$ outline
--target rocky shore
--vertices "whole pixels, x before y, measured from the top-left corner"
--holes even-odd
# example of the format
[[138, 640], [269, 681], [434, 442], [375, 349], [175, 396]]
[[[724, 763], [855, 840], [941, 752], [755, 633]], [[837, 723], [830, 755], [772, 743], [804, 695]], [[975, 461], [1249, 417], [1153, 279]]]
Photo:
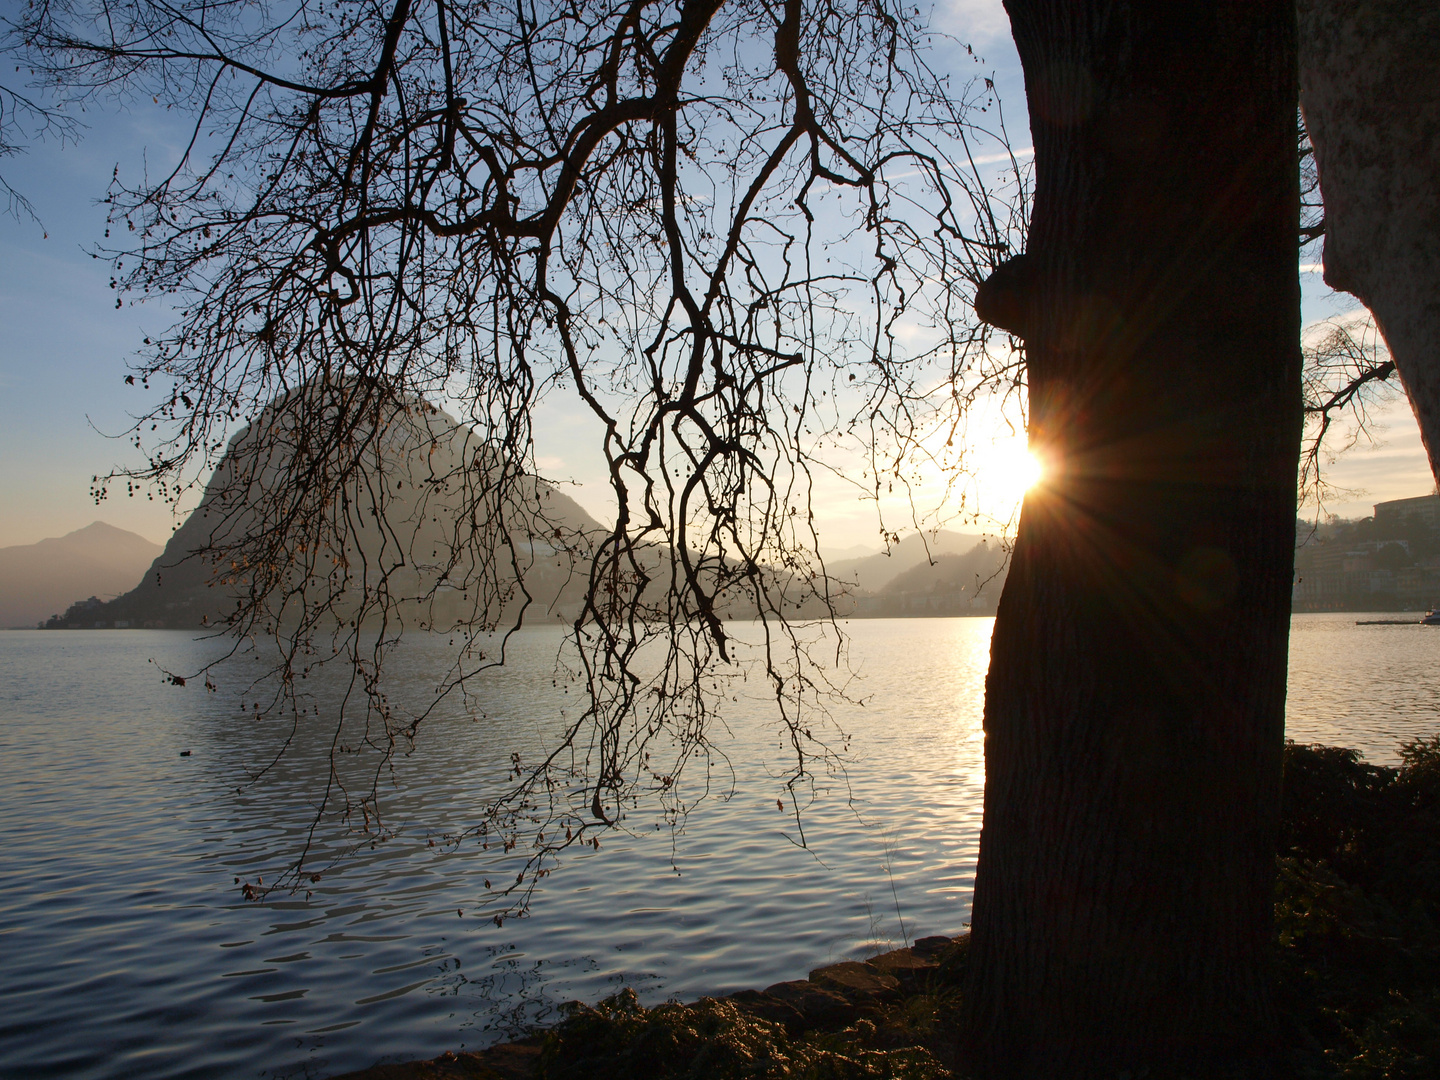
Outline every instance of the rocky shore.
[[667, 1019], [687, 1023], [733, 1019], [741, 1026], [758, 1023], [761, 1036], [772, 1026], [790, 1039], [843, 1044], [853, 1053], [909, 1045], [928, 1058], [946, 1047], [924, 1045], [942, 1040], [937, 1005], [956, 983], [967, 937], [932, 936], [919, 938], [913, 945], [860, 961], [845, 961], [817, 968], [806, 979], [781, 982], [761, 990], [745, 989], [719, 999], [704, 998], [688, 1005], [667, 1005], [649, 1011], [641, 1009], [631, 992], [625, 991], [595, 1009], [577, 1003], [558, 1031], [541, 1033], [476, 1052], [447, 1053], [431, 1060], [378, 1065], [332, 1080], [531, 1080], [541, 1074], [542, 1060], [567, 1024], [607, 1019], [607, 1011], [639, 1015], [668, 1011]]

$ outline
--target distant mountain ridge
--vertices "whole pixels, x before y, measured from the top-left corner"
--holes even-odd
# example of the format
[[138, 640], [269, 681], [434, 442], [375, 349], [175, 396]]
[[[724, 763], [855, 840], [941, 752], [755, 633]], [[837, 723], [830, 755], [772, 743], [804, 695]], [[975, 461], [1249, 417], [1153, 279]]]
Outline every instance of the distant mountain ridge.
[[[164, 547], [98, 522], [67, 537], [42, 542], [50, 552], [76, 548], [73, 538], [101, 541], [129, 538], [122, 543], [110, 542], [104, 550], [116, 565], [109, 578], [92, 588], [95, 578], [62, 577], [49, 593], [50, 628], [128, 627], [191, 628], [216, 624], [234, 597], [215, 581], [214, 566], [196, 554], [208, 545], [213, 521], [202, 505]], [[838, 616], [849, 617], [992, 614], [1008, 569], [1003, 546], [996, 539], [943, 531], [925, 536], [910, 535], [884, 553], [830, 562], [825, 570], [839, 588], [833, 594]], [[583, 560], [559, 557], [556, 552], [538, 549], [525, 581], [538, 602], [537, 615], [571, 617], [580, 599], [587, 568]], [[577, 503], [542, 482], [536, 482], [550, 520], [560, 520], [577, 535], [604, 531]], [[748, 618], [749, 607], [722, 604], [727, 617]], [[795, 612], [801, 618], [823, 617], [824, 612], [812, 603]], [[140, 583], [118, 595], [122, 583], [138, 579]], [[8, 553], [30, 548], [0, 549], [0, 560]], [[15, 625], [36, 626], [41, 616]], [[89, 593], [91, 599], [66, 602]]]
[[985, 538], [980, 535], [940, 530], [933, 533], [911, 533], [890, 547], [889, 551], [855, 558], [827, 561], [825, 570], [828, 577], [852, 585], [861, 592], [878, 593], [899, 575], [915, 567], [926, 565], [942, 554], [966, 554]]
[[65, 611], [75, 600], [94, 595], [105, 601], [131, 589], [163, 549], [160, 545], [129, 531], [98, 521], [63, 536], [45, 539], [33, 544], [0, 548], [0, 628], [32, 628], [57, 613]]
[[[160, 552], [148, 545], [149, 568], [126, 562], [125, 576], [102, 589], [72, 588], [40, 618], [72, 600], [73, 607], [47, 624], [56, 629], [99, 626], [176, 628], [290, 624], [316, 618], [351, 622], [382, 602], [395, 629], [498, 625], [517, 617], [526, 598], [525, 622], [573, 620], [582, 609], [596, 543], [609, 532], [554, 486], [531, 475], [501, 472], [501, 456], [474, 431], [420, 400], [376, 402], [359, 383], [303, 387], [280, 397], [231, 439], [196, 508]], [[992, 612], [1006, 561], [1000, 545], [970, 534], [943, 531], [906, 536], [884, 552], [827, 563], [828, 587], [815, 588], [817, 579], [772, 567], [762, 573], [767, 606], [797, 619], [827, 617], [826, 594], [836, 615], [979, 614]], [[643, 574], [663, 619], [678, 562], [663, 544], [639, 547], [625, 575]], [[759, 613], [746, 583], [733, 580], [713, 593], [719, 617], [748, 619]], [[103, 603], [83, 596], [124, 591]]]
[[964, 553], [946, 552], [912, 566], [892, 579], [877, 593], [859, 598], [857, 615], [875, 617], [994, 615], [1008, 569], [1008, 552], [997, 539], [980, 540]]

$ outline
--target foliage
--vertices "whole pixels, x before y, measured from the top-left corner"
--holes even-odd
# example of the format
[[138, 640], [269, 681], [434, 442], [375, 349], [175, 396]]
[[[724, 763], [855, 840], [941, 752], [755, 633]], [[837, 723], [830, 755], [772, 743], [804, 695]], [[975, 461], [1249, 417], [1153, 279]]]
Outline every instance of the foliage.
[[[1407, 565], [1415, 560], [1430, 558], [1440, 553], [1440, 530], [1429, 525], [1418, 514], [1406, 514], [1382, 519], [1377, 522], [1372, 516], [1354, 520], [1334, 520], [1327, 523], [1315, 538], [1322, 544], [1331, 544], [1346, 550], [1365, 546], [1386, 545], [1376, 548], [1373, 558], [1380, 559], [1382, 552], [1393, 552], [1392, 558], [1400, 559], [1403, 555]], [[1400, 540], [1404, 545], [1392, 543]]]
[[1323, 1060], [1303, 1053], [1295, 1068], [1301, 1075], [1407, 1080], [1440, 1075], [1440, 924], [1440, 740], [1439, 736], [1405, 745], [1400, 768], [1375, 767], [1362, 762], [1353, 750], [1287, 745], [1284, 827], [1277, 885], [1276, 915], [1281, 1002], [1299, 1040], [1323, 1050]]
[[876, 1025], [864, 1019], [840, 1032], [792, 1038], [783, 1026], [747, 1014], [729, 1002], [706, 998], [690, 1006], [671, 1003], [646, 1010], [628, 988], [593, 1007], [574, 1005], [568, 1018], [545, 1036], [540, 1075], [547, 1080], [630, 1080], [640, 1076], [656, 1080], [915, 1080], [938, 1080], [951, 1074], [920, 1045], [888, 1050], [876, 1045]]

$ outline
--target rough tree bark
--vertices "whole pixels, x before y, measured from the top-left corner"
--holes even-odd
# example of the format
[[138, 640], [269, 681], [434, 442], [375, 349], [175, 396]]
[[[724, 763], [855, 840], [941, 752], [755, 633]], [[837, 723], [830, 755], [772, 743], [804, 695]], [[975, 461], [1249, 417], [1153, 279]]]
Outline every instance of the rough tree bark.
[[1324, 277], [1330, 287], [1352, 293], [1369, 307], [1384, 336], [1415, 413], [1434, 474], [1440, 480], [1440, 57], [1440, 6], [1396, 0], [1300, 0], [1300, 100], [1317, 159], [1325, 214]]
[[1287, 0], [1006, 0], [1024, 70], [1036, 152], [1035, 206], [1027, 253], [998, 270], [976, 298], [980, 315], [1024, 338], [1028, 354], [1032, 443], [1050, 465], [1047, 484], [1027, 498], [994, 632], [985, 711], [987, 781], [964, 1025], [977, 1066], [993, 1077], [1079, 1077], [1142, 1064], [1254, 1053], [1269, 1018], [1263, 960], [1268, 944], [1279, 795], [1300, 410], [1299, 293], [1296, 267], [1295, 12]]

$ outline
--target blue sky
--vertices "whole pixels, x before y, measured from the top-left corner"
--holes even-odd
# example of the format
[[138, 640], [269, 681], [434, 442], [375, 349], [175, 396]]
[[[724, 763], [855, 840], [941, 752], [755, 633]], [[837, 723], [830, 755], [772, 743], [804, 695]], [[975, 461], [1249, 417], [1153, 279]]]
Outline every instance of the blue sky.
[[[144, 408], [146, 391], [125, 385], [126, 362], [147, 332], [162, 330], [168, 320], [161, 306], [116, 308], [108, 265], [86, 253], [104, 234], [104, 211], [98, 204], [115, 166], [132, 175], [150, 162], [169, 161], [177, 129], [173, 117], [148, 103], [124, 110], [92, 111], [82, 117], [88, 128], [79, 144], [40, 143], [2, 163], [6, 178], [33, 202], [42, 224], [0, 216], [0, 461], [0, 547], [64, 534], [99, 519], [163, 543], [175, 523], [164, 504], [121, 494], [96, 507], [89, 494], [91, 476], [135, 460], [133, 447], [106, 436], [124, 432], [130, 412]], [[1328, 507], [1345, 517], [1367, 515], [1372, 501], [1426, 493], [1433, 486], [1413, 419], [1403, 399], [1380, 414], [1380, 446], [1356, 448], [1330, 468], [1331, 480], [1358, 493]], [[936, 14], [938, 27], [974, 44], [994, 73], [1014, 132], [1024, 116], [1023, 84], [1002, 8], [993, 0], [958, 0]], [[1306, 323], [1354, 308], [1354, 301], [1331, 295], [1314, 272], [1303, 274]], [[564, 434], [574, 419], [558, 408], [542, 427], [541, 460], [568, 458]], [[846, 514], [824, 537], [829, 547], [867, 542], [874, 533], [861, 514]], [[585, 485], [572, 493], [587, 504]], [[584, 481], [583, 468], [567, 470]]]

